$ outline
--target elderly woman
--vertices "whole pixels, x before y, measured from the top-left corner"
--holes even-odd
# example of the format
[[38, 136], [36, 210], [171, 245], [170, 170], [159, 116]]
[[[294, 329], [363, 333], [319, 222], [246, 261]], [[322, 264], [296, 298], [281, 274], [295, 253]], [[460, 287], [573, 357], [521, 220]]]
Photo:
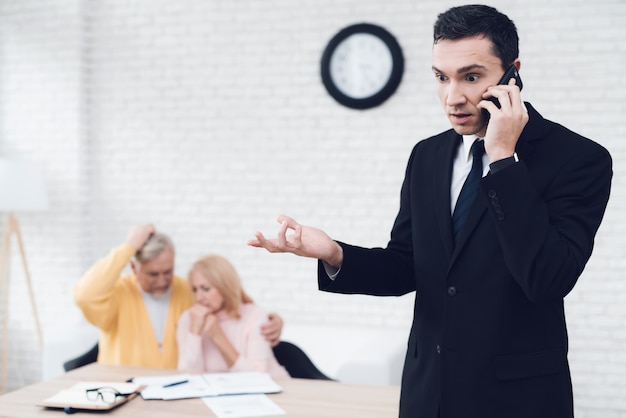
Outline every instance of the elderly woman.
[[178, 370], [210, 372], [243, 371], [257, 371], [268, 372], [273, 377], [289, 377], [288, 373], [275, 359], [270, 343], [261, 335], [261, 325], [267, 320], [267, 313], [252, 301], [244, 290], [236, 270], [228, 260], [218, 255], [207, 255], [194, 263], [190, 271], [188, 280], [194, 296], [194, 305], [181, 314], [178, 324], [177, 337], [179, 353]]

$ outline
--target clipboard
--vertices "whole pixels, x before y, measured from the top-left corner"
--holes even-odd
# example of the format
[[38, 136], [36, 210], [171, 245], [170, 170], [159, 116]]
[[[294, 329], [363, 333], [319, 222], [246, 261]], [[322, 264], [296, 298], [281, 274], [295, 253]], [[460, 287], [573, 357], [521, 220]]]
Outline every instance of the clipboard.
[[[50, 397], [39, 402], [36, 406], [55, 409], [62, 409], [68, 413], [79, 411], [106, 411], [111, 410], [137, 397], [145, 385], [135, 383], [121, 382], [87, 381], [79, 382], [68, 388], [60, 391]], [[113, 403], [104, 402], [99, 396], [94, 400], [90, 400], [87, 396], [86, 391], [90, 389], [103, 388], [112, 388], [121, 394]]]

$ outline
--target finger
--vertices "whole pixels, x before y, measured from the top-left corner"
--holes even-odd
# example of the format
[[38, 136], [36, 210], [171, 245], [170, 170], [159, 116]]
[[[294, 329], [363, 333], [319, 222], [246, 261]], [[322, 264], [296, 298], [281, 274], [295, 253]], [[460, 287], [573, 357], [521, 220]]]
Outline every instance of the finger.
[[277, 330], [273, 329], [269, 330], [266, 330], [261, 332], [263, 336], [267, 341], [271, 341], [275, 340], [279, 338], [280, 334]]
[[196, 305], [191, 309], [193, 309], [193, 313], [199, 317], [202, 318], [206, 316], [208, 312], [208, 310], [205, 306], [201, 305]]
[[295, 231], [293, 237], [293, 245], [296, 247], [300, 247], [302, 244], [301, 235], [302, 237], [302, 226], [298, 224], [295, 227]]
[[286, 235], [288, 227], [288, 224], [286, 220], [283, 220], [279, 229], [277, 238], [278, 240], [278, 247], [281, 248], [285, 248], [286, 246], [287, 240]]
[[251, 239], [247, 241], [247, 244], [251, 246], [258, 247], [264, 247], [264, 243], [267, 242], [267, 241], [263, 234], [259, 231], [258, 230], [255, 234], [255, 239]]
[[287, 227], [287, 229], [290, 229], [295, 230], [295, 229], [298, 224], [298, 222], [294, 219], [288, 216], [284, 215], [280, 215], [278, 219], [279, 219], [279, 223], [286, 223]]
[[[512, 90], [510, 86], [506, 85], [498, 85], [490, 88], [489, 91], [491, 97], [497, 99], [499, 104], [499, 109], [504, 112], [509, 112], [511, 108], [512, 98], [511, 94]], [[498, 108], [498, 106], [495, 107]]]
[[261, 330], [263, 334], [270, 332], [274, 327], [275, 322], [277, 318], [277, 315], [273, 313], [269, 313], [267, 316], [267, 321], [261, 324]]
[[156, 229], [153, 224], [147, 224], [142, 227], [141, 232], [141, 237], [144, 241], [144, 244], [150, 236], [156, 232]]
[[[523, 110], [526, 114], [527, 112], [526, 106], [525, 106], [521, 97], [521, 90], [517, 87], [510, 90], [510, 95], [511, 99], [512, 107], [514, 111]], [[509, 86], [516, 86], [515, 78], [512, 78], [509, 82]]]
[[477, 107], [480, 109], [485, 109], [492, 115], [499, 110], [497, 107], [492, 101], [488, 100], [483, 100], [478, 103]]
[[280, 214], [277, 219], [278, 223], [281, 223], [286, 222], [289, 224], [296, 222], [294, 220], [294, 219], [284, 214]]
[[498, 96], [497, 97], [500, 104], [500, 109], [504, 111], [507, 111], [511, 109], [511, 98], [509, 94], [509, 90], [503, 89], [498, 92]]
[[274, 253], [272, 252], [277, 252], [280, 250], [279, 249], [275, 241], [270, 239], [265, 238], [265, 237], [262, 233], [258, 233], [258, 235], [257, 235], [260, 245], [260, 247], [264, 248], [268, 251]]

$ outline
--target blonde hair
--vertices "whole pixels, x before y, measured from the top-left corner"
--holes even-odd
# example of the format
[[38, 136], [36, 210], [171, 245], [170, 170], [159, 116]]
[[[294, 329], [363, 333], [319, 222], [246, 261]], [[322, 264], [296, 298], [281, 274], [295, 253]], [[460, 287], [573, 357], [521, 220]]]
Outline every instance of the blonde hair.
[[201, 258], [194, 263], [190, 271], [198, 271], [208, 279], [211, 285], [219, 291], [224, 300], [224, 309], [226, 313], [236, 318], [240, 317], [239, 309], [241, 304], [252, 303], [252, 299], [244, 290], [239, 277], [233, 265], [225, 258], [219, 255], [210, 254]]

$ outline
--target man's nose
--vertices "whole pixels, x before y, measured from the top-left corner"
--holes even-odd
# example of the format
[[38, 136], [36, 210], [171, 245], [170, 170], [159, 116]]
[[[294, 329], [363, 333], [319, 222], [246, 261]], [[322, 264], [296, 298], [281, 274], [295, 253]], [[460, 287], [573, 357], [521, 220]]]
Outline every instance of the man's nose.
[[465, 103], [466, 98], [459, 84], [455, 82], [451, 82], [448, 88], [446, 98], [446, 105], [449, 107], [454, 107]]
[[170, 280], [170, 275], [166, 274], [159, 274], [156, 281], [159, 286], [164, 286], [169, 284]]

